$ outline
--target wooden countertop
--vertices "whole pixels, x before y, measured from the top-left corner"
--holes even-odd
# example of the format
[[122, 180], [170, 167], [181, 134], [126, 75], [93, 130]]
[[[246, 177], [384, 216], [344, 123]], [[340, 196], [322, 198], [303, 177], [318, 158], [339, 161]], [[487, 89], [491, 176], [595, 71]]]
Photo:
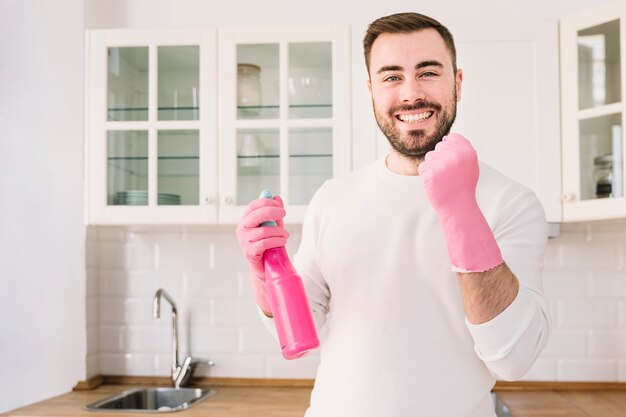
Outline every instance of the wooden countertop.
[[[496, 390], [497, 394], [515, 417], [626, 417], [626, 390], [581, 389], [577, 390], [564, 389], [526, 390]], [[237, 386], [215, 386], [217, 394], [193, 406], [187, 410], [168, 415], [184, 417], [302, 417], [308, 405], [311, 387]], [[46, 417], [51, 416], [128, 417], [147, 416], [163, 416], [163, 413], [123, 413], [91, 412], [84, 410], [85, 405], [117, 393], [142, 385], [128, 385], [106, 384], [92, 390], [75, 391], [34, 404], [0, 415], [4, 417], [17, 416]]]
[[622, 390], [562, 390], [534, 391], [496, 391], [499, 398], [508, 406], [511, 413], [514, 417], [626, 417], [626, 391]]
[[0, 415], [4, 417], [13, 416], [27, 416], [40, 417], [56, 416], [115, 417], [160, 416], [201, 417], [292, 417], [302, 417], [309, 403], [311, 388], [277, 387], [243, 387], [223, 386], [215, 387], [218, 393], [194, 405], [187, 410], [171, 413], [145, 413], [95, 412], [85, 410], [83, 406], [128, 389], [136, 388], [136, 385], [103, 385], [93, 390], [87, 391], [75, 391], [37, 403]]

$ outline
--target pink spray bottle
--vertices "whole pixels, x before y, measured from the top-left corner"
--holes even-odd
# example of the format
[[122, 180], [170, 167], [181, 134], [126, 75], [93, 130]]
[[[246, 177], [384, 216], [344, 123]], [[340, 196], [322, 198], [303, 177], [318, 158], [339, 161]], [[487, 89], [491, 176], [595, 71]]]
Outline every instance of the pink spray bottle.
[[[319, 347], [319, 341], [312, 315], [303, 284], [300, 277], [290, 261], [285, 246], [266, 250], [264, 254], [265, 284], [268, 297], [284, 359], [295, 359], [306, 355]], [[265, 190], [261, 193], [260, 198], [272, 198], [271, 190]], [[276, 226], [275, 222], [270, 221], [261, 223], [261, 226]]]

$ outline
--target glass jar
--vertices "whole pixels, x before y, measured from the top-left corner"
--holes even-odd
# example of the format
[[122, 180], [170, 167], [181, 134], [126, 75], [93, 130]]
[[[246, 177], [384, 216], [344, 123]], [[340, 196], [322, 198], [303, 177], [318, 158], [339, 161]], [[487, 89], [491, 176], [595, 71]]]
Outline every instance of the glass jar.
[[261, 91], [260, 74], [261, 68], [253, 64], [241, 63], [237, 65], [237, 107], [245, 107], [245, 109], [241, 109], [245, 114], [254, 115], [259, 113], [260, 109], [258, 108], [261, 104]]
[[596, 190], [595, 192], [596, 198], [603, 198], [612, 197], [613, 165], [613, 154], [606, 154], [594, 158], [594, 181]]

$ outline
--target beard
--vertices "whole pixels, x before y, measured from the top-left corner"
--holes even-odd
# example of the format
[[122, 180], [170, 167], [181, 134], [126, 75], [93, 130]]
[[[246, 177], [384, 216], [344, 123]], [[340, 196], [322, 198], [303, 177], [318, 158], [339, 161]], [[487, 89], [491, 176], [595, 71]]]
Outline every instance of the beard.
[[[434, 150], [435, 146], [449, 133], [456, 117], [456, 91], [454, 91], [452, 99], [448, 104], [449, 111], [441, 112], [442, 106], [436, 103], [421, 101], [411, 105], [402, 105], [396, 106], [390, 109], [385, 117], [378, 113], [373, 102], [375, 116], [378, 126], [387, 138], [392, 148], [402, 155], [416, 161], [421, 161], [427, 152]], [[410, 130], [405, 133], [402, 132], [394, 125], [395, 113], [401, 111], [416, 111], [424, 108], [433, 109], [440, 117], [434, 131], [431, 135], [427, 135], [424, 129], [418, 129]], [[434, 114], [429, 117], [434, 117]]]

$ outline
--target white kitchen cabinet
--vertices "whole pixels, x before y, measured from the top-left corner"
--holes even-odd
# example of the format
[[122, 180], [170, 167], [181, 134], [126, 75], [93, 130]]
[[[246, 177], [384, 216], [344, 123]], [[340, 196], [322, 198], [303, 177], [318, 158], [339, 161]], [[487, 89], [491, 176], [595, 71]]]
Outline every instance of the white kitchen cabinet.
[[[457, 67], [463, 70], [462, 96], [457, 108], [457, 118], [451, 130], [465, 135], [477, 150], [479, 158], [513, 179], [534, 190], [543, 205], [549, 222], [561, 222], [559, 92], [558, 25], [556, 20], [535, 20], [512, 20], [484, 21], [464, 20], [444, 22], [453, 34], [457, 48]], [[357, 167], [385, 154], [388, 148], [387, 140], [376, 127], [365, 82], [367, 75], [361, 53], [354, 53], [354, 59], [360, 67], [353, 85], [354, 131], [354, 163]], [[356, 52], [365, 32], [365, 26], [353, 28], [353, 47]]]
[[349, 30], [344, 27], [168, 30], [96, 30], [87, 32], [86, 77], [86, 208], [88, 224], [235, 224], [248, 203], [265, 187], [282, 196], [286, 204], [288, 222], [299, 222], [312, 195], [322, 182], [350, 170]]
[[87, 32], [86, 77], [86, 154], [87, 222], [91, 224], [201, 223], [217, 221], [217, 158], [216, 154], [217, 30], [163, 31], [96, 30]]
[[619, 0], [563, 18], [560, 27], [561, 61], [561, 85], [563, 168], [563, 221], [576, 221], [619, 218], [626, 218], [626, 199], [624, 195], [624, 135], [623, 131], [626, 108], [626, 66], [624, 62], [626, 55], [626, 1]]

